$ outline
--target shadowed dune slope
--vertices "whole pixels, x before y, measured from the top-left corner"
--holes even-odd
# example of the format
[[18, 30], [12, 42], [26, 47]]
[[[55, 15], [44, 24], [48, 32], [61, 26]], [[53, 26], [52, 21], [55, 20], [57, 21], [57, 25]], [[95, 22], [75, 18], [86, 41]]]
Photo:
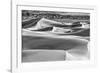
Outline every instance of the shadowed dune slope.
[[69, 39], [65, 39], [51, 38], [39, 37], [33, 36], [35, 37], [31, 36], [33, 37], [29, 36], [22, 36], [22, 48], [25, 49], [46, 49], [59, 50], [66, 50], [81, 46], [86, 46], [88, 42], [80, 41], [82, 40]]

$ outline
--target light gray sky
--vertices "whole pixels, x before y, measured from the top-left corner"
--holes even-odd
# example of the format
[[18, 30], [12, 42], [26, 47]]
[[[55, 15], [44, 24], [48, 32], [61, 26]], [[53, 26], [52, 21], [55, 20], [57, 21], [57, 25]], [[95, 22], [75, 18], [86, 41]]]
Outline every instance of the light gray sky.
[[30, 14], [31, 12], [35, 14], [41, 14], [39, 13], [44, 14], [48, 13], [52, 14], [56, 14], [67, 15], [90, 15], [90, 13], [77, 12], [62, 12], [58, 11], [60, 12], [56, 11], [41, 11], [29, 10]]

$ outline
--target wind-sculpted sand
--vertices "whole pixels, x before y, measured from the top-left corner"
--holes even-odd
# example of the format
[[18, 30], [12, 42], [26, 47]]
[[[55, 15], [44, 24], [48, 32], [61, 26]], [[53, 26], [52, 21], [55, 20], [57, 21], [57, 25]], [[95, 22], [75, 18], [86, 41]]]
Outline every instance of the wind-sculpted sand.
[[[25, 62], [30, 62], [45, 61], [54, 61], [69, 60], [74, 60], [72, 59], [76, 60], [74, 59], [78, 60], [76, 59], [80, 60], [84, 58], [86, 58], [87, 60], [88, 56], [88, 50], [87, 45], [89, 41], [85, 39], [78, 36], [70, 35], [63, 36], [59, 35], [51, 34], [53, 33], [41, 32], [37, 32], [25, 30], [23, 30], [22, 37], [22, 61]], [[70, 56], [68, 55], [66, 55], [66, 51], [69, 55], [70, 54]]]

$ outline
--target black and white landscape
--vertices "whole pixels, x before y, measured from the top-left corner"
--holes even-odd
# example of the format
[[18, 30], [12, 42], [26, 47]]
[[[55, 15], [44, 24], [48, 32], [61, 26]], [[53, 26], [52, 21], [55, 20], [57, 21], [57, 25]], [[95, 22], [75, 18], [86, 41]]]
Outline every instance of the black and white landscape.
[[89, 50], [88, 46], [90, 39], [90, 15], [89, 13], [77, 12], [65, 12], [49, 11], [45, 11], [27, 10], [22, 10], [22, 62], [41, 62], [52, 61], [56, 61], [79, 60], [88, 60], [89, 58]]

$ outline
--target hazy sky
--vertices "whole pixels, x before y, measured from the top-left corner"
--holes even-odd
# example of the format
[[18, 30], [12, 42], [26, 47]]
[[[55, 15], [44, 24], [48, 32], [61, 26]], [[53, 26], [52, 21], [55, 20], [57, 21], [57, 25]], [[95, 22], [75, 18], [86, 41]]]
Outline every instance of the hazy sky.
[[50, 11], [42, 11], [30, 10], [25, 10], [27, 11], [34, 14], [41, 14], [39, 13], [44, 14], [48, 13], [52, 14], [56, 14], [67, 15], [90, 15], [90, 13], [77, 12], [62, 12]]

